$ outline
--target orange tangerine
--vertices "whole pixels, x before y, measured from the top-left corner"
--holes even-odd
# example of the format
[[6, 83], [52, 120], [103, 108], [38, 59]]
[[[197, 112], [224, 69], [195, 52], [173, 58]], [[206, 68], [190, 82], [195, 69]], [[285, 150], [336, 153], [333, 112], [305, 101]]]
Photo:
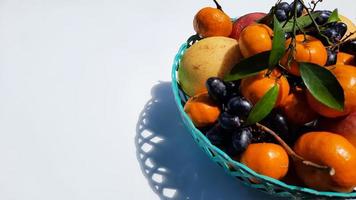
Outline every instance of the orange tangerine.
[[[300, 74], [298, 62], [306, 62], [321, 65], [319, 66], [323, 66], [326, 64], [327, 58], [327, 52], [324, 46], [321, 41], [311, 36], [307, 35], [306, 36], [302, 35], [297, 35], [296, 38], [296, 42], [295, 51], [291, 61], [288, 66], [288, 58], [289, 58], [291, 53], [293, 53], [289, 49], [281, 60], [281, 64], [292, 74], [296, 76], [300, 76]], [[286, 48], [288, 48], [292, 40], [291, 38], [286, 41]]]
[[220, 110], [218, 106], [210, 99], [208, 93], [204, 92], [192, 97], [187, 101], [184, 107], [184, 110], [191, 119], [195, 126], [198, 127], [202, 127], [214, 124], [217, 120], [220, 114]]
[[265, 76], [266, 72], [265, 70], [261, 72], [256, 75], [242, 79], [240, 87], [241, 92], [244, 97], [254, 104], [256, 104], [273, 86], [277, 83], [279, 87], [279, 93], [276, 104], [276, 107], [282, 105], [289, 93], [290, 88], [287, 79], [283, 76], [281, 76], [280, 72], [276, 70], [274, 70], [272, 74], [269, 77]]
[[285, 150], [279, 145], [271, 143], [257, 143], [253, 144], [250, 144], [247, 149], [242, 155], [241, 162], [256, 172], [263, 175], [268, 176], [275, 179], [281, 179], [288, 173], [289, 160], [288, 156]]
[[296, 143], [294, 147], [294, 151], [305, 159], [313, 162], [317, 164], [330, 167], [333, 170], [322, 169], [318, 169], [314, 167], [308, 166], [298, 161], [295, 162], [296, 170], [298, 175], [307, 186], [314, 189], [326, 191], [351, 192], [356, 185], [356, 172], [355, 168], [356, 164], [356, 149], [350, 142], [340, 135], [328, 132], [310, 132], [301, 136]]
[[344, 111], [339, 111], [335, 109], [330, 108], [316, 100], [308, 91], [307, 93], [307, 99], [309, 104], [311, 108], [321, 115], [326, 117], [333, 118], [344, 116], [348, 115], [351, 111], [356, 111], [356, 68], [352, 66], [346, 65], [342, 65], [338, 64], [329, 69], [335, 76], [344, 90], [344, 95], [345, 99], [344, 104]]
[[193, 24], [195, 30], [199, 35], [203, 37], [220, 36], [224, 36], [226, 37], [230, 35], [232, 31], [233, 24], [229, 16], [225, 14], [222, 10], [216, 8], [206, 7], [202, 9], [195, 15], [194, 19]]
[[240, 50], [243, 56], [243, 57], [247, 58], [262, 52], [267, 51], [272, 49], [272, 39], [273, 33], [272, 29], [267, 26], [267, 25], [255, 23], [248, 26], [244, 28], [240, 34], [239, 40], [239, 44]]

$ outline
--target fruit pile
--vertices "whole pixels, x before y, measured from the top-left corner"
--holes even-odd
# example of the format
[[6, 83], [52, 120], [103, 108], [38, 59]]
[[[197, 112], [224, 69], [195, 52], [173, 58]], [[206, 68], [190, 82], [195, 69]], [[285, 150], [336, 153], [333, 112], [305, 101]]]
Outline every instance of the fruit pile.
[[202, 9], [195, 15], [193, 23], [196, 33], [188, 41], [188, 47], [181, 59], [178, 71], [178, 79], [181, 88], [189, 98], [183, 108], [197, 128], [201, 130], [212, 143], [237, 161], [241, 162], [258, 173], [277, 179], [323, 191], [352, 192], [356, 185], [356, 26], [347, 18], [338, 13], [337, 9], [331, 11], [315, 9], [322, 0], [306, 2], [299, 0], [294, 0], [290, 3], [278, 1], [267, 13], [249, 13], [233, 21], [215, 0], [216, 8], [208, 7]]

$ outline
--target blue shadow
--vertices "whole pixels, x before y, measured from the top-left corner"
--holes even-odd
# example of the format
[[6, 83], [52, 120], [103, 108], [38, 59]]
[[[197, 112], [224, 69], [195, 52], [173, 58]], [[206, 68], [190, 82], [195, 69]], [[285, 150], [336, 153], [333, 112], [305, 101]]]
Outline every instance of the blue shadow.
[[151, 93], [152, 97], [147, 103], [145, 107], [141, 113], [137, 124], [135, 141], [138, 159], [141, 169], [152, 189], [161, 199], [188, 200], [232, 200], [241, 199], [245, 200], [270, 199], [276, 199], [269, 195], [248, 187], [244, 185], [235, 178], [230, 176], [224, 172], [222, 168], [209, 159], [207, 155], [198, 147], [184, 126], [173, 98], [170, 82], [160, 82], [152, 88]]

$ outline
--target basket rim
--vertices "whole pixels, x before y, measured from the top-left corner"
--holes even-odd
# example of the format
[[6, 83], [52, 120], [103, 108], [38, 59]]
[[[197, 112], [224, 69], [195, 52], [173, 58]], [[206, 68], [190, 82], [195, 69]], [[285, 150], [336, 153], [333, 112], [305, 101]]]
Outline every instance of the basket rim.
[[[330, 197], [347, 198], [356, 198], [356, 191], [350, 193], [334, 192], [324, 191], [320, 191], [305, 187], [290, 185], [279, 180], [268, 177], [257, 173], [245, 165], [239, 162], [234, 160], [224, 152], [210, 142], [199, 129], [196, 128], [189, 117], [184, 111], [184, 109], [181, 103], [181, 99], [178, 93], [179, 89], [177, 77], [177, 72], [181, 58], [183, 54], [188, 47], [188, 42], [184, 42], [180, 47], [174, 58], [174, 62], [173, 62], [171, 74], [172, 82], [171, 86], [173, 91], [175, 102], [182, 117], [184, 117], [187, 122], [187, 128], [194, 130], [194, 134], [199, 134], [204, 141], [207, 146], [212, 149], [229, 162], [241, 168], [261, 180], [285, 189], [296, 192], [305, 193], [318, 196]], [[192, 135], [193, 131], [189, 130]]]

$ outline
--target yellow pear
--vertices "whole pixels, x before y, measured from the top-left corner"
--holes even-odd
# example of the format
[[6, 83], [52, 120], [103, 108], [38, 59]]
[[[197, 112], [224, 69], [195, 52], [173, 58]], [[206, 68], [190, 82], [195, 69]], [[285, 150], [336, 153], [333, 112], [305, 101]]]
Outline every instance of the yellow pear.
[[209, 37], [201, 40], [197, 42], [189, 48], [187, 50], [182, 57], [178, 71], [178, 80], [184, 92], [189, 96], [193, 96], [206, 90], [205, 83], [208, 78], [213, 77], [218, 77], [223, 78], [226, 74], [230, 72], [234, 65], [235, 65], [239, 62], [241, 58], [241, 54], [238, 46], [238, 42], [234, 39], [226, 37]]
[[[356, 25], [348, 18], [339, 14], [339, 17], [342, 22], [346, 24], [348, 28], [347, 27], [347, 31], [344, 37], [344, 38], [350, 34], [351, 33], [355, 32], [356, 30]], [[350, 38], [350, 39], [354, 39], [356, 38], [356, 34], [353, 34]]]

